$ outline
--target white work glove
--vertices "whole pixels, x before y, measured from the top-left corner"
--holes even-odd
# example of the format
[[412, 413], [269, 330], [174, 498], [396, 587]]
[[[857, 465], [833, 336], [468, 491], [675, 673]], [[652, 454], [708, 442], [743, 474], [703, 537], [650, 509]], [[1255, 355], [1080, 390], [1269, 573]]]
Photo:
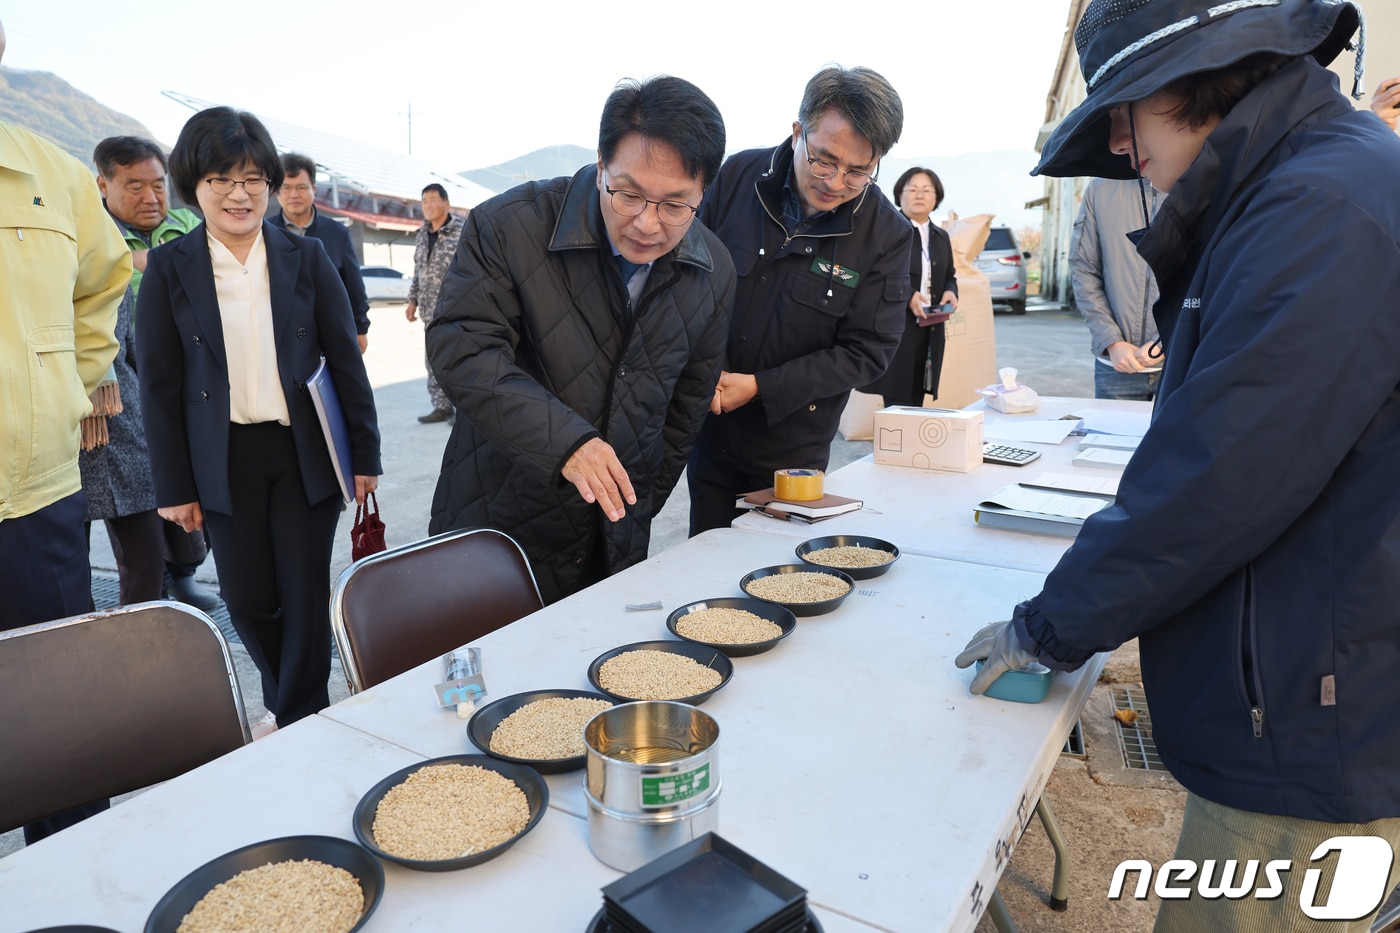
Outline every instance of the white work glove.
[[971, 666], [978, 660], [984, 660], [983, 666], [971, 683], [970, 692], [975, 695], [981, 695], [1003, 673], [1024, 668], [1037, 660], [1037, 653], [1024, 647], [1012, 621], [1008, 620], [987, 625], [974, 636], [955, 660], [956, 667], [963, 669]]

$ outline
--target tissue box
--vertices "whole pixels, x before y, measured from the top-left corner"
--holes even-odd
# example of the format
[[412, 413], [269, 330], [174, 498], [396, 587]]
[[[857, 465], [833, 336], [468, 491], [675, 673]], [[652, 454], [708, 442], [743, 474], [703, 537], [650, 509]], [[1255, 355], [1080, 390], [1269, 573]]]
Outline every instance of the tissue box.
[[983, 415], [982, 411], [941, 410], [893, 406], [876, 412], [873, 417], [873, 458], [876, 463], [953, 472], [968, 472], [981, 465], [983, 450]]
[[1014, 389], [1008, 390], [1001, 386], [993, 385], [979, 391], [988, 407], [994, 410], [1005, 413], [1026, 413], [1038, 410], [1040, 403], [1040, 398], [1034, 390], [1024, 386], [1018, 386]]

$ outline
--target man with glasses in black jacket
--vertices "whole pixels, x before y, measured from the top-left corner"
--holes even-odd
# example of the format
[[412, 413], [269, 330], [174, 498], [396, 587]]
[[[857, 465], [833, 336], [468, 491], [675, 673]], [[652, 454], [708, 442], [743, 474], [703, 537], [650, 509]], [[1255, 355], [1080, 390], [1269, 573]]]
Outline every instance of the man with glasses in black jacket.
[[692, 535], [731, 524], [736, 496], [773, 485], [773, 470], [788, 468], [825, 469], [841, 413], [851, 389], [871, 383], [884, 373], [899, 343], [911, 290], [909, 270], [915, 241], [913, 228], [875, 186], [880, 160], [898, 140], [904, 119], [900, 97], [883, 77], [868, 68], [825, 68], [810, 80], [790, 136], [775, 148], [739, 152], [725, 163], [701, 210], [701, 219], [728, 247], [739, 277], [729, 332], [727, 361], [688, 467]]

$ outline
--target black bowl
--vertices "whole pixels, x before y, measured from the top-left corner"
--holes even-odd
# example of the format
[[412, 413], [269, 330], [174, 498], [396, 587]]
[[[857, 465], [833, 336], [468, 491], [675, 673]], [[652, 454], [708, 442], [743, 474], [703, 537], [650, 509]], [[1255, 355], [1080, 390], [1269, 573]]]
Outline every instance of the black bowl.
[[175, 933], [184, 918], [204, 896], [217, 886], [244, 871], [275, 862], [310, 859], [344, 869], [356, 877], [363, 891], [365, 908], [360, 920], [351, 928], [350, 933], [360, 929], [378, 905], [385, 883], [382, 865], [367, 851], [353, 841], [330, 836], [302, 835], [279, 838], [252, 844], [217, 857], [187, 875], [166, 893], [152, 911], [145, 926], [145, 933]]
[[673, 698], [674, 701], [698, 706], [729, 682], [733, 673], [733, 664], [727, 656], [714, 648], [690, 641], [654, 640], [625, 645], [606, 652], [595, 659], [588, 668], [587, 677], [597, 690], [620, 702], [633, 702], [639, 698], [623, 696], [609, 691], [599, 683], [598, 672], [602, 665], [612, 658], [629, 651], [640, 650], [656, 650], [678, 654], [712, 668], [721, 674], [721, 683], [714, 688], [690, 697]]
[[[900, 550], [893, 544], [885, 540], [867, 536], [855, 535], [834, 535], [807, 540], [796, 548], [796, 556], [810, 567], [841, 570], [855, 580], [869, 579], [886, 573], [900, 557]], [[893, 558], [884, 564], [868, 567], [836, 568], [810, 561], [807, 556], [811, 552], [825, 548], [838, 547], [855, 547], [858, 546], [893, 553]]]
[[[419, 762], [402, 769], [385, 778], [368, 791], [357, 804], [353, 818], [354, 834], [366, 848], [380, 858], [414, 869], [425, 871], [449, 871], [467, 868], [491, 860], [502, 854], [532, 829], [542, 818], [548, 803], [548, 788], [542, 776], [532, 768], [481, 755], [452, 755]], [[519, 833], [505, 842], [479, 853], [456, 858], [435, 860], [416, 860], [391, 854], [378, 847], [373, 836], [373, 825], [379, 803], [390, 789], [406, 780], [411, 774], [424, 767], [446, 764], [471, 765], [497, 772], [515, 783], [526, 796], [530, 814], [529, 821]]]
[[28, 931], [28, 933], [119, 933], [111, 928], [88, 925], [63, 925], [43, 928], [38, 930]]
[[592, 691], [560, 689], [556, 690], [538, 690], [505, 697], [477, 710], [468, 722], [468, 736], [474, 745], [487, 754], [505, 761], [526, 765], [544, 774], [563, 773], [584, 768], [587, 754], [561, 759], [533, 759], [519, 758], [490, 751], [490, 741], [499, 724], [516, 711], [536, 701], [555, 698], [570, 699], [583, 698], [605, 700], [612, 699]]
[[[740, 589], [746, 596], [785, 607], [799, 617], [821, 615], [836, 609], [854, 590], [854, 581], [850, 575], [838, 569], [810, 564], [788, 564], [759, 569], [745, 575], [740, 582]], [[781, 602], [777, 600], [768, 600], [751, 593], [746, 587], [750, 582], [768, 576], [795, 573], [822, 573], [836, 577], [845, 582], [849, 588], [843, 595], [829, 599], [813, 602]]]
[[[796, 617], [791, 611], [777, 604], [749, 597], [724, 597], [698, 601], [682, 606], [671, 612], [666, 621], [667, 628], [677, 637], [685, 641], [718, 649], [729, 656], [748, 656], [768, 651], [795, 629]], [[764, 641], [739, 644], [726, 644], [704, 641], [686, 636], [677, 631], [677, 624], [685, 615], [706, 609], [724, 608], [744, 610], [777, 624], [782, 630], [778, 636]]]

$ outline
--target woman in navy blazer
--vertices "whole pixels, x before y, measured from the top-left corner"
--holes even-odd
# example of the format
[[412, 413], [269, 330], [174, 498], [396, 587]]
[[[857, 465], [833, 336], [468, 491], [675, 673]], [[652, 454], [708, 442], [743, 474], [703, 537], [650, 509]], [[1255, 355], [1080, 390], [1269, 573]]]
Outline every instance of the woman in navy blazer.
[[348, 425], [356, 501], [375, 489], [382, 465], [374, 401], [356, 339], [353, 315], [344, 287], [318, 240], [291, 236], [263, 221], [269, 198], [284, 179], [281, 163], [269, 134], [255, 116], [221, 106], [200, 112], [186, 123], [170, 156], [170, 178], [183, 200], [200, 205], [206, 222], [191, 232], [151, 251], [137, 306], [136, 346], [145, 423], [160, 516], [190, 531], [207, 527], [215, 555], [221, 591], [235, 628], [259, 669], [268, 716], [254, 730], [256, 738], [328, 705], [330, 560], [335, 531], [344, 503], [307, 383], [324, 357]]
[[919, 233], [911, 260], [912, 295], [901, 341], [884, 375], [862, 391], [883, 396], [885, 405], [922, 407], [926, 392], [937, 398], [945, 349], [945, 322], [929, 316], [945, 314], [940, 310], [947, 305], [956, 311], [958, 294], [950, 236], [930, 220], [929, 216], [942, 202], [944, 195], [942, 183], [930, 169], [916, 166], [905, 171], [893, 186], [893, 199]]

